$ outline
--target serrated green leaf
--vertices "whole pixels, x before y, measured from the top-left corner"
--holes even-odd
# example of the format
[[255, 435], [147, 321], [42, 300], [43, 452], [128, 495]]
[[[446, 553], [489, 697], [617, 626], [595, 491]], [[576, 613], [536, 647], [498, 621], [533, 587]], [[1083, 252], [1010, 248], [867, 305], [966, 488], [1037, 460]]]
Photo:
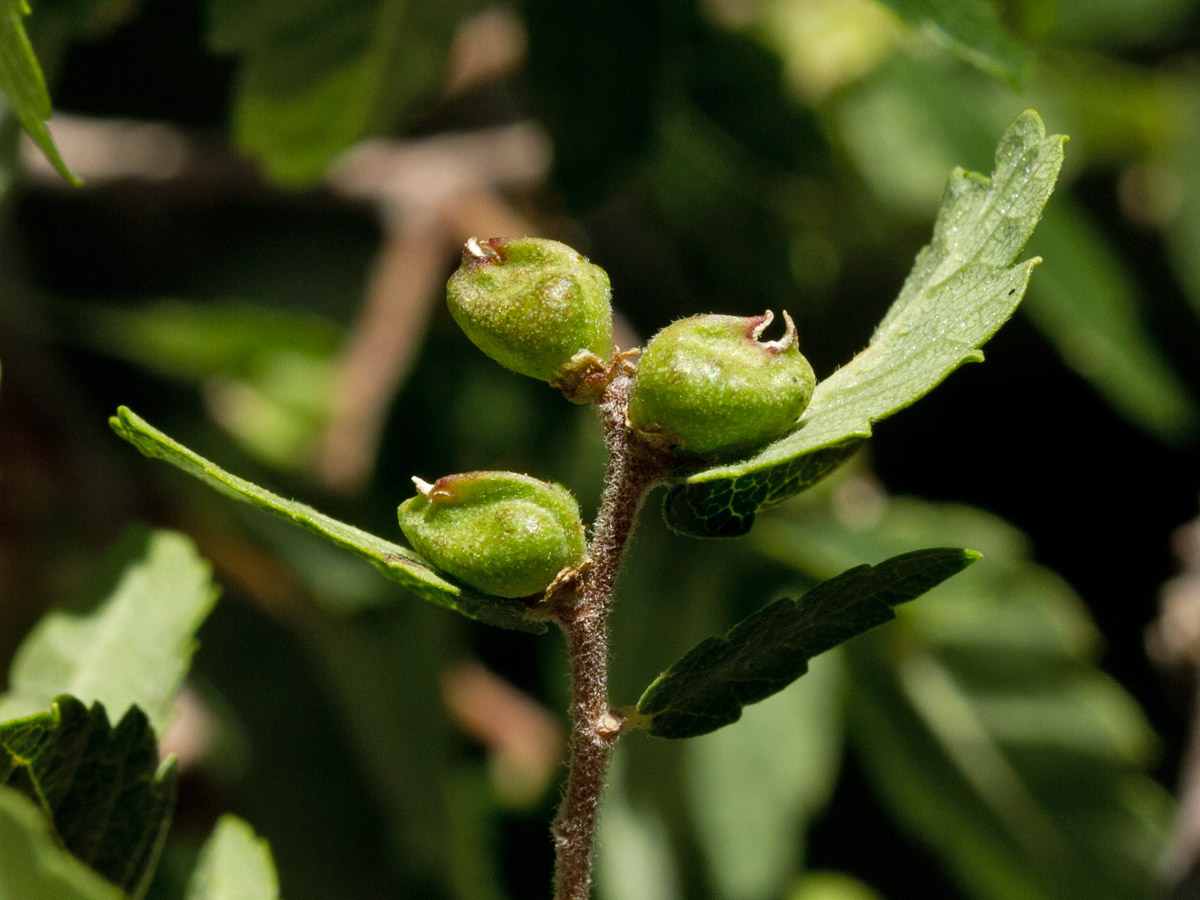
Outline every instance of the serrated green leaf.
[[23, 17], [30, 13], [27, 0], [0, 0], [0, 86], [22, 126], [65, 180], [77, 186], [82, 182], [71, 172], [61, 157], [45, 124], [51, 113], [51, 103], [43, 75], [24, 27]]
[[111, 595], [95, 610], [83, 616], [55, 611], [46, 616], [20, 646], [12, 666], [9, 692], [0, 697], [0, 721], [46, 710], [57, 695], [70, 694], [88, 703], [96, 700], [119, 715], [135, 704], [144, 711], [160, 736], [170, 722], [174, 698], [187, 672], [196, 646], [195, 633], [214, 605], [218, 592], [210, 581], [210, 567], [187, 537], [174, 532], [156, 531], [137, 539], [129, 564]]
[[644, 726], [655, 736], [671, 738], [691, 737], [708, 733], [739, 719], [743, 707], [776, 693], [807, 672], [809, 659], [895, 617], [892, 606], [918, 597], [975, 561], [979, 555], [971, 551], [947, 548], [917, 551], [897, 556], [873, 566], [861, 565], [818, 585], [798, 600], [784, 598], [769, 604], [740, 622], [728, 634], [703, 641], [649, 685], [636, 706], [638, 714], [648, 719]]
[[879, 0], [912, 25], [932, 25], [943, 35], [958, 54], [982, 70], [1016, 84], [1023, 82], [1029, 63], [1029, 54], [1026, 48], [1001, 19], [993, 0]]
[[258, 837], [248, 824], [232, 815], [226, 815], [221, 817], [202, 850], [187, 889], [186, 900], [279, 900], [279, 891], [275, 868], [270, 849], [266, 841]]
[[102, 705], [94, 704], [90, 710], [76, 698], [63, 696], [56, 699], [50, 712], [0, 724], [0, 782], [16, 788], [38, 804], [52, 821], [55, 835], [78, 859], [137, 899], [144, 894], [165, 838], [175, 800], [177, 771], [172, 761], [159, 767], [157, 742], [152, 728], [142, 711], [133, 706], [113, 729]]
[[851, 743], [887, 808], [900, 825], [939, 858], [967, 895], [982, 900], [1061, 900], [1064, 896], [1113, 900], [1151, 896], [1172, 813], [1170, 797], [1145, 771], [1155, 758], [1155, 739], [1135, 701], [1094, 665], [1101, 642], [1082, 602], [1060, 578], [1030, 563], [1028, 542], [1009, 525], [971, 508], [892, 498], [873, 524], [853, 527], [811, 511], [768, 516], [754, 534], [755, 546], [817, 578], [866, 553], [885, 553], [916, 540], [966, 539], [983, 551], [985, 560], [926, 600], [903, 609], [894, 628], [876, 632], [847, 647]]
[[1028, 110], [1017, 118], [998, 144], [992, 179], [958, 169], [951, 177], [936, 219], [932, 242], [921, 251], [898, 297], [877, 329], [868, 348], [820, 384], [794, 432], [745, 461], [695, 472], [668, 492], [663, 511], [670, 527], [687, 534], [712, 537], [741, 535], [749, 530], [757, 511], [806, 489], [850, 456], [856, 445], [870, 436], [872, 424], [915, 402], [962, 364], [983, 359], [980, 348], [1011, 315], [1021, 300], [1036, 260], [1013, 264], [1032, 233], [1062, 166], [1064, 136], [1047, 136], [1038, 114]]
[[473, 5], [469, 2], [437, 3], [410, 3], [405, 0], [367, 0], [349, 5], [339, 0], [216, 0], [209, 4], [209, 39], [215, 51], [236, 53], [241, 67], [234, 88], [234, 130], [239, 144], [262, 161], [272, 177], [289, 184], [305, 184], [320, 177], [331, 160], [350, 145], [373, 133], [390, 127], [412, 104], [434, 90], [461, 15]]
[[6, 900], [129, 900], [124, 892], [92, 871], [58, 843], [43, 812], [18, 790], [0, 784], [0, 860], [6, 861], [0, 867], [0, 896]]
[[228, 496], [272, 513], [296, 524], [371, 562], [385, 576], [399, 583], [423, 599], [492, 625], [537, 633], [546, 630], [545, 624], [526, 618], [527, 609], [523, 603], [484, 596], [443, 578], [433, 567], [409, 549], [327, 516], [306, 505], [291, 501], [229, 473], [170, 438], [124, 406], [109, 421], [115, 432], [145, 455], [168, 462]]

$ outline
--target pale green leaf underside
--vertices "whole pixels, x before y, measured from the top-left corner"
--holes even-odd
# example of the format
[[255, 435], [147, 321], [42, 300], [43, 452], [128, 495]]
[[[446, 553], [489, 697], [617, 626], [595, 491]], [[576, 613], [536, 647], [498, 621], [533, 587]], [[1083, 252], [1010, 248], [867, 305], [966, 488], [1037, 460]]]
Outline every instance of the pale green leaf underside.
[[94, 872], [58, 844], [43, 813], [28, 799], [15, 789], [0, 784], [0, 860], [21, 860], [21, 865], [0, 864], [0, 897], [18, 900], [127, 900], [126, 894]]
[[79, 185], [80, 181], [68, 168], [61, 157], [45, 124], [51, 113], [51, 104], [43, 75], [24, 27], [23, 18], [30, 12], [26, 0], [0, 0], [1, 19], [0, 24], [0, 86], [21, 125], [62, 176], [72, 184]]
[[966, 550], [945, 548], [917, 551], [897, 556], [873, 566], [857, 566], [821, 584], [796, 601], [786, 597], [767, 605], [740, 622], [723, 637], [712, 637], [700, 643], [654, 681], [638, 701], [637, 714], [648, 719], [644, 726], [655, 736], [670, 738], [695, 737], [736, 721], [742, 715], [742, 708], [776, 693], [807, 672], [809, 659], [895, 617], [892, 607], [920, 596], [975, 561], [979, 554]]
[[1000, 16], [993, 0], [880, 0], [908, 22], [915, 25], [929, 24], [935, 26], [961, 56], [982, 70], [1015, 83], [1022, 81], [1029, 62], [1029, 55], [1025, 46], [1011, 32]]
[[224, 470], [154, 428], [130, 410], [122, 406], [110, 421], [113, 429], [145, 455], [168, 462], [228, 496], [272, 513], [294, 523], [371, 562], [386, 576], [428, 601], [489, 624], [536, 633], [545, 630], [545, 624], [526, 618], [527, 609], [522, 602], [484, 596], [446, 580], [424, 560], [409, 549], [332, 518], [306, 505], [286, 499]]
[[197, 865], [189, 882], [185, 900], [279, 900], [279, 891], [275, 868], [271, 853], [266, 841], [258, 837], [247, 823], [231, 815], [225, 815], [219, 821], [202, 849]]
[[904, 408], [925, 395], [963, 363], [982, 360], [980, 348], [1014, 312], [1023, 295], [1036, 259], [1014, 263], [1031, 235], [1055, 183], [1063, 160], [1063, 135], [1046, 136], [1040, 116], [1028, 110], [1016, 119], [998, 144], [992, 179], [959, 169], [951, 175], [934, 226], [933, 240], [920, 253], [898, 296], [865, 350], [819, 385], [796, 430], [749, 459], [693, 473], [668, 493], [663, 512], [671, 528], [698, 536], [737, 536], [749, 530], [756, 512], [804, 490], [834, 469], [871, 435], [872, 424]]
[[139, 559], [125, 570], [113, 593], [95, 610], [83, 616], [59, 612], [48, 614], [22, 643], [12, 666], [9, 693], [0, 698], [0, 721], [45, 711], [57, 695], [70, 694], [88, 703], [98, 700], [117, 717], [136, 704], [146, 713], [159, 736], [170, 722], [172, 703], [188, 669], [195, 647], [195, 633], [216, 602], [217, 591], [210, 581], [210, 568], [189, 539], [179, 533], [160, 531], [147, 536]]

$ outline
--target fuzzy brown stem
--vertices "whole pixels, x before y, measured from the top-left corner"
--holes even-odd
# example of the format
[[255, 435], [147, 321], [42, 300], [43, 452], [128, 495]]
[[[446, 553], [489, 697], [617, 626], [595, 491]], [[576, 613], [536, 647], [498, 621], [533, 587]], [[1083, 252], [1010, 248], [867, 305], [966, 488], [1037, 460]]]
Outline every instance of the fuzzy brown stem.
[[555, 616], [566, 637], [571, 666], [572, 689], [569, 773], [563, 800], [552, 828], [556, 851], [555, 900], [587, 900], [590, 891], [592, 854], [597, 812], [612, 751], [623, 727], [622, 717], [610, 707], [607, 685], [608, 643], [607, 620], [621, 559], [646, 494], [665, 470], [660, 462], [633, 442], [624, 421], [630, 380], [621, 374], [605, 389], [597, 404], [602, 418], [609, 457], [608, 477], [589, 548], [589, 565], [583, 575], [576, 602], [560, 606]]

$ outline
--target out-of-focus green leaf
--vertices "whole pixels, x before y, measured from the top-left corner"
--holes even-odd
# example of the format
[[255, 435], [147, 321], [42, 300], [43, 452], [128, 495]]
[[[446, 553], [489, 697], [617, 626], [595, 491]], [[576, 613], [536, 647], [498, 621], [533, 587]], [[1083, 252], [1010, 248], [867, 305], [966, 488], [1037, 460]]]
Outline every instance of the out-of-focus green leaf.
[[[945, 183], [945, 172], [961, 160], [984, 160], [992, 150], [995, 131], [1010, 117], [1017, 100], [996, 81], [950, 58], [914, 59], [909, 55], [897, 53], [840, 96], [830, 110], [833, 126], [856, 170], [881, 203], [914, 219], [927, 217], [937, 209], [939, 188]], [[1043, 102], [1043, 111], [1057, 121], [1058, 111]]]
[[1178, 205], [1167, 221], [1165, 230], [1174, 270], [1187, 292], [1196, 313], [1200, 315], [1200, 197], [1200, 160], [1195, 150], [1200, 140], [1200, 79], [1186, 78], [1182, 82], [1175, 108], [1175, 121], [1179, 132], [1169, 151], [1166, 162], [1170, 175], [1178, 179]]
[[155, 372], [200, 382], [213, 417], [252, 455], [279, 469], [299, 470], [308, 464], [328, 415], [334, 382], [334, 356], [341, 339], [340, 330], [322, 317], [241, 303], [202, 303], [162, 299], [135, 308], [90, 306], [72, 310], [81, 342]]
[[452, 37], [462, 15], [475, 5], [468, 0], [439, 3], [410, 3], [403, 0], [366, 0], [348, 5], [337, 0], [216, 0], [209, 4], [209, 40], [216, 52], [237, 54], [240, 64], [234, 99], [234, 128], [239, 144], [261, 161], [271, 176], [286, 184], [301, 185], [319, 178], [332, 158], [363, 137], [391, 127], [414, 103], [432, 93], [441, 74]]
[[1040, 225], [1032, 247], [1047, 259], [1024, 308], [1056, 346], [1070, 367], [1087, 380], [1125, 417], [1165, 441], [1182, 442], [1195, 432], [1200, 416], [1186, 389], [1159, 350], [1140, 318], [1137, 289], [1115, 254], [1075, 206], [1065, 203], [1056, 204]]
[[460, 849], [456, 843], [457, 813], [453, 771], [461, 738], [449, 725], [439, 679], [461, 650], [454, 636], [458, 623], [429, 606], [410, 604], [382, 615], [327, 621], [314, 639], [344, 718], [346, 735], [387, 825], [387, 840], [396, 858], [407, 860], [408, 870], [430, 884], [444, 884]]
[[0, 89], [5, 95], [22, 126], [65, 180], [76, 186], [82, 184], [62, 159], [45, 124], [51, 113], [51, 103], [43, 75], [24, 27], [23, 17], [30, 13], [27, 0], [1, 0], [0, 5]]
[[788, 897], [788, 900], [882, 900], [878, 894], [862, 882], [844, 873], [827, 871], [819, 871], [806, 874]]
[[1063, 160], [1064, 136], [1047, 136], [1038, 114], [1028, 110], [1015, 121], [997, 146], [993, 178], [958, 170], [951, 176], [934, 228], [933, 240], [918, 256], [913, 269], [866, 350], [818, 385], [812, 401], [794, 432], [743, 462], [701, 470], [670, 491], [663, 507], [669, 525], [682, 532], [702, 536], [733, 536], [747, 532], [757, 511], [803, 490], [847, 458], [854, 446], [870, 436], [871, 424], [917, 401], [963, 363], [983, 359], [979, 349], [1012, 314], [1023, 295], [1036, 260], [1013, 263], [1029, 238], [1054, 185]]
[[1093, 49], [1099, 46], [1114, 47], [1135, 47], [1158, 40], [1184, 26], [1188, 16], [1194, 13], [1194, 3], [1190, 0], [1140, 0], [1135, 5], [1121, 0], [1057, 0], [1057, 15], [1052, 35], [1055, 42]]
[[279, 892], [275, 868], [269, 847], [265, 840], [259, 838], [248, 824], [234, 816], [226, 815], [221, 817], [203, 848], [188, 886], [186, 900], [278, 900]]
[[43, 812], [17, 790], [0, 784], [0, 859], [6, 862], [0, 866], [0, 896], [8, 900], [127, 900], [128, 895], [83, 864], [58, 843]]
[[721, 900], [764, 900], [781, 896], [782, 888], [801, 866], [805, 827], [831, 796], [842, 756], [843, 711], [841, 661], [836, 650], [813, 659], [806, 677], [799, 685], [745, 709], [738, 725], [687, 742], [684, 749], [690, 801], [698, 839], [708, 861], [711, 877]]
[[738, 720], [744, 707], [776, 693], [807, 672], [809, 659], [895, 617], [892, 607], [918, 597], [978, 559], [973, 551], [948, 548], [916, 551], [896, 556], [874, 566], [864, 565], [850, 569], [810, 590], [797, 601], [786, 597], [769, 604], [737, 624], [727, 635], [704, 640], [650, 684], [637, 704], [637, 713], [648, 720], [644, 724], [651, 734], [671, 739], [702, 735]]
[[0, 782], [15, 787], [39, 804], [53, 823], [55, 833], [64, 846], [94, 870], [138, 899], [146, 890], [168, 829], [175, 798], [177, 774], [173, 761], [159, 767], [157, 745], [153, 729], [140, 709], [132, 706], [113, 729], [102, 705], [95, 704], [89, 709], [77, 699], [65, 695], [54, 700], [52, 711], [0, 724]]
[[144, 712], [160, 736], [171, 721], [173, 702], [188, 669], [196, 647], [195, 634], [214, 605], [218, 592], [210, 580], [211, 568], [188, 538], [175, 532], [157, 531], [139, 537], [116, 550], [131, 560], [109, 598], [86, 616], [59, 612], [48, 614], [20, 646], [12, 667], [9, 692], [0, 698], [0, 721], [46, 710], [55, 696], [69, 694], [89, 703], [96, 700], [120, 715], [135, 704]]
[[449, 810], [451, 847], [446, 854], [449, 865], [449, 879], [455, 900], [508, 900], [509, 895], [503, 886], [504, 881], [494, 820], [494, 808], [491, 788], [483, 771], [476, 768], [459, 775], [450, 786], [447, 795]]
[[1049, 900], [1075, 896], [1111, 900], [1154, 896], [1154, 874], [1171, 817], [1171, 799], [1145, 772], [1155, 741], [1134, 700], [1094, 666], [1099, 639], [1080, 601], [1061, 580], [1030, 562], [1023, 537], [1009, 526], [973, 509], [893, 499], [875, 521], [854, 528], [813, 512], [769, 517], [755, 532], [756, 545], [771, 557], [818, 576], [868, 552], [881, 553], [916, 540], [933, 541], [951, 535], [980, 547], [986, 560], [922, 603], [904, 607], [894, 626], [847, 646], [852, 743], [893, 817], [939, 858], [970, 895], [985, 900]]
[[615, 753], [602, 813], [598, 821], [596, 847], [596, 894], [602, 900], [680, 900], [684, 897], [680, 874], [672, 863], [675, 858], [666, 824], [653, 806], [636, 804], [623, 785], [626, 765], [623, 749], [619, 748]]
[[546, 624], [527, 618], [525, 604], [478, 594], [445, 579], [411, 550], [331, 518], [303, 504], [288, 500], [225, 471], [154, 428], [123, 406], [110, 421], [114, 431], [148, 457], [166, 461], [228, 496], [277, 515], [321, 536], [371, 562], [386, 577], [398, 582], [423, 599], [486, 623], [524, 631], [543, 632]]
[[20, 125], [4, 97], [0, 94], [0, 203], [6, 198], [15, 181], [17, 171], [21, 130]]
[[952, 48], [966, 59], [983, 70], [1016, 84], [1023, 81], [1029, 62], [1029, 54], [1022, 42], [1014, 35], [1001, 19], [993, 0], [880, 0], [913, 25], [933, 25], [936, 33], [946, 37]]
[[175, 298], [149, 302], [134, 308], [92, 304], [73, 311], [81, 339], [93, 348], [157, 372], [194, 381], [218, 375], [252, 379], [280, 355], [300, 355], [317, 359], [331, 357], [339, 347], [341, 332], [334, 324], [315, 315], [234, 302], [191, 302]]

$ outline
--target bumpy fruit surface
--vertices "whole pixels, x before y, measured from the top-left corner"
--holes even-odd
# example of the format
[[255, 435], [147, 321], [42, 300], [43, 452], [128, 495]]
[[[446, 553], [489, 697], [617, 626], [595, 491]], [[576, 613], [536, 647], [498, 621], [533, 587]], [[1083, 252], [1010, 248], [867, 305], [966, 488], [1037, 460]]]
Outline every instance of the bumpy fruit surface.
[[398, 513], [401, 529], [415, 550], [440, 569], [485, 594], [508, 598], [523, 597], [542, 593], [563, 569], [580, 565], [586, 556], [585, 535], [577, 503], [565, 488], [521, 474], [505, 472], [474, 472], [442, 477], [432, 484], [414, 478], [419, 494], [401, 504]]
[[608, 275], [571, 248], [556, 241], [530, 238], [476, 240], [472, 238], [464, 247], [461, 265], [448, 282], [447, 296], [450, 312], [467, 337], [489, 357], [518, 373], [550, 382], [579, 354], [592, 355], [606, 362], [613, 352], [611, 294]]
[[812, 368], [800, 352], [794, 324], [785, 311], [786, 334], [778, 341], [760, 341], [762, 333], [774, 318], [770, 311], [761, 316], [748, 318], [719, 315], [701, 315], [674, 322], [654, 336], [643, 351], [632, 386], [627, 416], [629, 423], [680, 455], [712, 459], [731, 458], [751, 453], [790, 432], [812, 397], [816, 382]]

